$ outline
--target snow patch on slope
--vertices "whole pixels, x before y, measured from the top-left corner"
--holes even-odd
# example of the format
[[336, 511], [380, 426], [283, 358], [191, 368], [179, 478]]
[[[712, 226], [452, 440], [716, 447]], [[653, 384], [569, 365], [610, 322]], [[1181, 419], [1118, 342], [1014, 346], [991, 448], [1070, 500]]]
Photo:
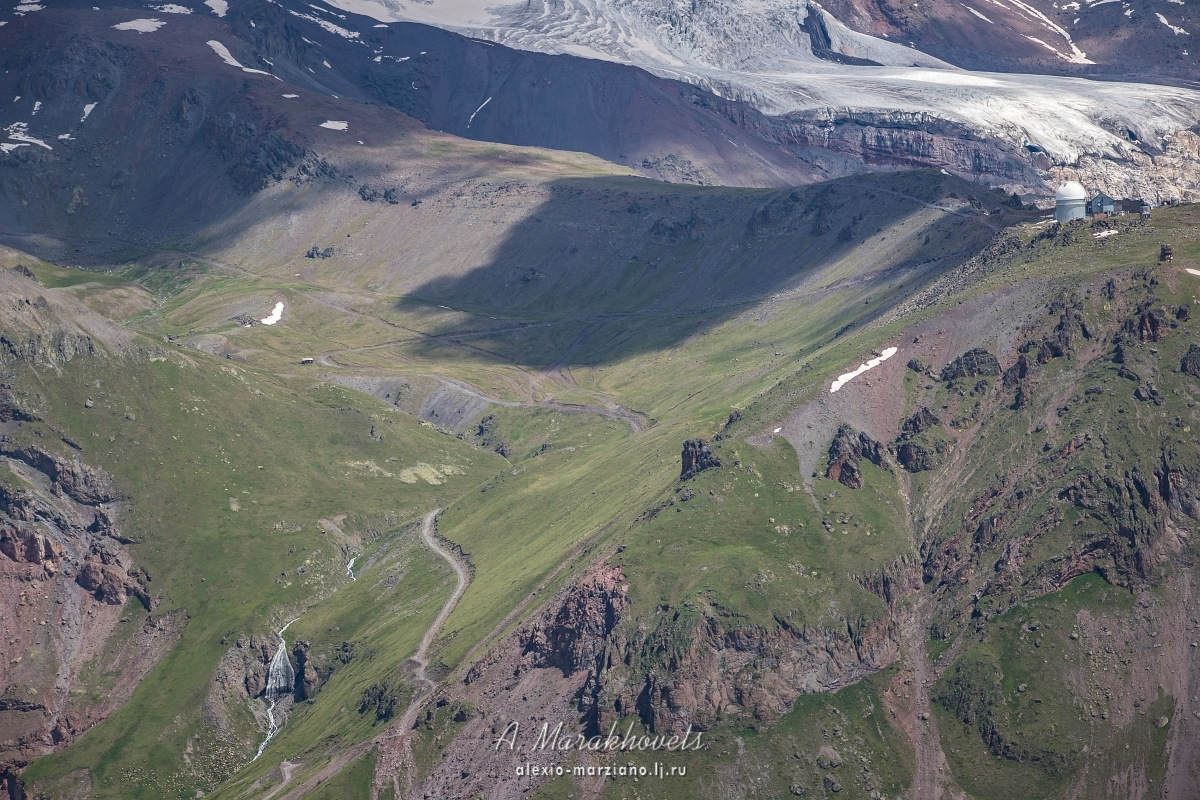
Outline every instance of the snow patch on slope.
[[273, 310], [269, 316], [260, 320], [263, 325], [271, 326], [276, 324], [281, 320], [283, 311], [285, 307], [283, 302], [277, 302], [275, 305]]
[[467, 128], [470, 128], [470, 126], [476, 116], [493, 98], [490, 95], [470, 116], [468, 121]]
[[224, 45], [218, 41], [210, 39], [207, 43], [224, 62], [229, 65], [238, 68], [247, 73], [260, 74], [270, 76], [270, 73], [260, 70], [248, 68], [239, 63]]
[[146, 18], [140, 18], [110, 26], [114, 29], [122, 31], [135, 31], [141, 33], [151, 33], [156, 31], [166, 23], [158, 19]]
[[840, 375], [836, 380], [832, 382], [830, 389], [831, 393], [837, 392], [847, 383], [854, 378], [872, 369], [893, 356], [898, 352], [898, 348], [893, 346], [882, 350], [878, 356], [860, 365], [853, 371]]
[[24, 122], [16, 122], [9, 125], [5, 130], [8, 138], [15, 142], [38, 145], [48, 150], [54, 150], [49, 144], [28, 134], [28, 124]]
[[204, 4], [210, 8], [218, 17], [224, 17], [228, 10], [228, 4], [227, 0], [205, 0]]
[[980, 12], [973, 8], [964, 4], [960, 4], [969, 12], [978, 18], [990, 24], [994, 24], [992, 20], [991, 20]]
[[1160, 22], [1172, 30], [1175, 35], [1191, 35], [1185, 29], [1171, 24], [1161, 13], [1156, 13], [1155, 15]]
[[299, 18], [312, 22], [327, 31], [347, 39], [358, 39], [360, 35], [358, 31], [351, 31], [346, 29], [326, 20], [307, 14], [289, 10], [289, 13]]

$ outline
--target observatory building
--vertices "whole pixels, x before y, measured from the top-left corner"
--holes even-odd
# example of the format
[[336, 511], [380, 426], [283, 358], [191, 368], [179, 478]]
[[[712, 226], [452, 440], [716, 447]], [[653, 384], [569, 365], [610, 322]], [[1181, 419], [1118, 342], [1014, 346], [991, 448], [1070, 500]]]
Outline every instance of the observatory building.
[[1086, 217], [1088, 197], [1085, 190], [1080, 183], [1073, 181], [1067, 181], [1056, 191], [1055, 220], [1060, 223], [1068, 222], [1077, 219], [1082, 219]]

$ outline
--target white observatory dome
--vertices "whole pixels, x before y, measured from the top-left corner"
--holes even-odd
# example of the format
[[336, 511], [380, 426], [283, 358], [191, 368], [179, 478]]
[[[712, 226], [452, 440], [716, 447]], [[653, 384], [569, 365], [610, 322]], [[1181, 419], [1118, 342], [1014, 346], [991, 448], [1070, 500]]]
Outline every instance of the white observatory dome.
[[1086, 190], [1080, 183], [1073, 181], [1067, 181], [1057, 190], [1055, 200], [1055, 218], [1057, 222], [1064, 223], [1079, 219], [1086, 218], [1087, 198]]
[[1067, 181], [1056, 191], [1056, 202], [1069, 201], [1087, 201], [1087, 196], [1086, 191], [1080, 183], [1075, 181]]

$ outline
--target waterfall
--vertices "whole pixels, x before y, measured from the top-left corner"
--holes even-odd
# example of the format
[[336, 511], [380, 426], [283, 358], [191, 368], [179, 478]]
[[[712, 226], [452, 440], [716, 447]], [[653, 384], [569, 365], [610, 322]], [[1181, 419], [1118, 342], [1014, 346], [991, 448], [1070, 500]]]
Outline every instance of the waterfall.
[[356, 580], [356, 577], [353, 571], [353, 567], [356, 560], [357, 560], [357, 556], [350, 558], [346, 568], [347, 574], [352, 580]]
[[281, 643], [270, 662], [265, 696], [268, 703], [268, 728], [266, 737], [259, 747], [254, 760], [262, 755], [270, 741], [279, 731], [279, 724], [276, 720], [274, 713], [278, 699], [293, 694], [295, 674], [287, 653], [287, 644], [283, 635], [294, 619], [283, 626], [278, 633]]

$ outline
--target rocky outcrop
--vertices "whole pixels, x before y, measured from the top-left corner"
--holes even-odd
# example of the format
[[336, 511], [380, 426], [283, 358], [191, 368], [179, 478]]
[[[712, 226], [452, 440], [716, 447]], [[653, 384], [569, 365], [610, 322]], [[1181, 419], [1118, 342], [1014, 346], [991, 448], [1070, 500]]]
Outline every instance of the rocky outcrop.
[[505, 458], [509, 458], [512, 454], [512, 447], [500, 437], [496, 430], [498, 422], [494, 414], [487, 414], [479, 422], [476, 427], [475, 436], [478, 443], [481, 447], [495, 452]]
[[772, 721], [787, 711], [798, 695], [835, 690], [895, 661], [899, 654], [897, 627], [892, 618], [840, 620], [831, 624], [793, 627], [781, 619], [771, 628], [752, 624], [737, 615], [708, 613], [668, 608], [659, 611], [657, 624], [647, 629], [648, 620], [642, 620], [628, 639], [619, 629], [613, 640], [613, 650], [620, 660], [598, 677], [603, 689], [596, 696], [594, 714], [598, 729], [604, 729], [615, 719], [635, 712], [651, 731], [680, 734], [689, 727], [705, 730], [723, 719], [742, 718]]
[[1166, 505], [1166, 509], [1182, 523], [1185, 518], [1195, 521], [1200, 519], [1200, 464], [1186, 464], [1173, 447], [1162, 451], [1154, 476], [1157, 483], [1157, 493]]
[[1151, 343], [1161, 341], [1171, 328], [1175, 327], [1177, 323], [1168, 314], [1166, 308], [1153, 301], [1145, 301], [1139, 305], [1134, 316], [1125, 322], [1122, 328], [1122, 333], [1135, 337], [1140, 341]]
[[[68, 362], [78, 355], [95, 355], [96, 348], [90, 336], [82, 333], [63, 330], [57, 330], [47, 334], [33, 334], [22, 336], [12, 331], [0, 331], [0, 365], [9, 365], [17, 361], [56, 364]], [[44, 303], [44, 298], [38, 298]]]
[[881, 598], [891, 607], [912, 592], [921, 588], [921, 567], [919, 561], [911, 555], [905, 554], [875, 572], [858, 576], [857, 581], [864, 588]]
[[1192, 377], [1200, 378], [1200, 345], [1195, 344], [1191, 344], [1188, 351], [1181, 361], [1180, 371]]
[[926, 407], [922, 407], [919, 411], [902, 423], [898, 439], [907, 440], [912, 438], [939, 424], [940, 420]]
[[238, 637], [231, 648], [227, 652], [218, 671], [217, 684], [227, 687], [239, 686], [244, 697], [255, 698], [262, 697], [266, 690], [270, 664], [276, 651], [280, 645], [278, 636], [261, 637], [257, 635], [251, 635], [247, 637]]
[[548, 620], [535, 622], [531, 628], [521, 636], [522, 651], [529, 656], [528, 665], [541, 668], [552, 667], [560, 669], [566, 677], [579, 670], [594, 667], [608, 636], [614, 629], [627, 604], [626, 595], [628, 587], [619, 568], [602, 568], [593, 572], [571, 592]]
[[297, 701], [313, 698], [337, 669], [354, 659], [356, 651], [354, 643], [344, 640], [341, 645], [328, 650], [314, 652], [311, 643], [305, 640], [297, 640], [292, 649], [293, 660], [296, 666], [295, 671], [296, 680], [294, 694]]
[[[574, 701], [587, 730], [605, 730], [615, 719], [635, 713], [650, 731], [668, 733], [705, 729], [725, 718], [742, 716], [771, 721], [787, 711], [798, 694], [831, 691], [893, 662], [898, 656], [897, 629], [891, 618], [837, 620], [832, 624], [794, 626], [782, 620], [769, 627], [753, 624], [728, 609], [660, 607], [652, 618], [626, 619], [628, 586], [619, 567], [597, 566], [588, 571], [574, 586], [517, 635], [520, 661], [508, 673], [520, 680], [545, 669], [577, 682]], [[864, 577], [865, 583], [897, 599], [920, 583], [917, 563], [900, 560], [877, 576]], [[487, 679], [488, 663], [474, 666], [466, 679], [469, 686]]]
[[889, 448], [902, 468], [912, 473], [931, 470], [937, 466], [950, 446], [946, 440], [933, 438], [929, 431], [942, 423], [928, 408], [922, 407], [918, 412], [903, 422], [896, 440]]
[[916, 441], [906, 441], [897, 445], [895, 453], [897, 461], [906, 471], [913, 473], [935, 469], [938, 464], [940, 453], [936, 449], [928, 447]]
[[95, 469], [84, 463], [77, 453], [69, 455], [53, 455], [43, 448], [33, 444], [15, 444], [6, 437], [0, 437], [0, 457], [6, 457], [24, 463], [34, 470], [43, 473], [50, 481], [52, 494], [67, 494], [73, 500], [86, 506], [97, 506], [115, 501], [116, 495], [111, 477], [99, 470]]
[[297, 701], [314, 697], [320, 687], [321, 679], [315, 664], [310, 656], [311, 642], [300, 640], [293, 645], [292, 656], [296, 664], [295, 674], [296, 678], [295, 694]]
[[[1076, 296], [1058, 298], [1050, 307], [1051, 316], [1058, 314], [1058, 321], [1050, 334], [1045, 336], [1037, 348], [1037, 363], [1044, 364], [1055, 358], [1064, 356], [1071, 352], [1077, 337], [1089, 339], [1093, 336], [1082, 314], [1083, 304]], [[1031, 349], [1032, 344], [1021, 350], [1023, 354]]]
[[21, 398], [13, 392], [12, 387], [8, 384], [0, 384], [0, 423], [9, 422], [28, 422], [40, 420], [40, 416], [32, 411], [25, 408]]
[[687, 480], [707, 469], [721, 467], [721, 461], [712, 451], [711, 447], [702, 439], [685, 440], [681, 455], [681, 467], [680, 480]]
[[15, 562], [35, 565], [41, 567], [52, 576], [57, 571], [58, 566], [66, 552], [64, 547], [29, 527], [9, 524], [0, 526], [0, 553]]
[[886, 469], [885, 452], [884, 447], [865, 433], [855, 431], [851, 426], [842, 423], [829, 449], [826, 477], [839, 482], [852, 489], [862, 488], [862, 475], [860, 465], [863, 458], [878, 466]]
[[1028, 358], [1024, 353], [1020, 353], [1015, 363], [1004, 371], [1002, 378], [1002, 385], [1005, 390], [1011, 390], [1019, 386], [1028, 376], [1030, 367]]
[[986, 350], [981, 348], [975, 348], [958, 357], [944, 368], [940, 374], [941, 380], [946, 381], [979, 376], [993, 376], [1001, 374], [1001, 367], [996, 357]]
[[[274, 181], [282, 181], [286, 173], [306, 155], [305, 148], [288, 138], [283, 120], [263, 118], [261, 108], [240, 108], [235, 105], [224, 109], [221, 113], [208, 113], [204, 123], [204, 144], [220, 153], [222, 160], [229, 164], [228, 173], [237, 189], [245, 195], [259, 191]], [[187, 106], [187, 95], [182, 108]]]

